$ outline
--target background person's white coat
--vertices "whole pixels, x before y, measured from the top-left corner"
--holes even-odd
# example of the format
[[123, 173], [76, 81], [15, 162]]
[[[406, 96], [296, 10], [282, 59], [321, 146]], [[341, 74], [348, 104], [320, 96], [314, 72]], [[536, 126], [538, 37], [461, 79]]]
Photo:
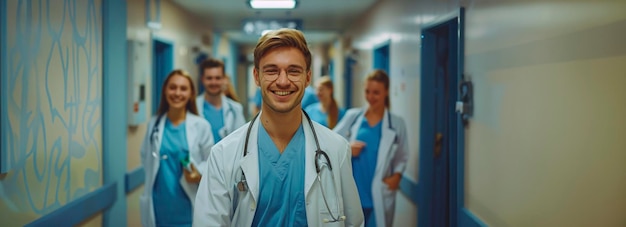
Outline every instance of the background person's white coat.
[[[159, 167], [161, 159], [154, 156], [153, 151], [160, 157], [160, 150], [165, 123], [167, 116], [163, 115], [158, 126], [158, 132], [154, 141], [151, 141], [153, 128], [157, 117], [153, 117], [150, 122], [140, 152], [142, 164], [146, 173], [144, 187], [144, 192], [140, 198], [140, 202], [141, 222], [144, 227], [154, 227], [155, 223], [154, 210], [152, 198], [152, 192], [154, 183]], [[214, 144], [214, 140], [210, 124], [203, 118], [188, 112], [187, 111], [185, 122], [186, 134], [190, 161], [196, 168], [199, 173], [204, 173], [206, 168], [206, 161], [209, 155], [211, 148]], [[187, 182], [182, 174], [179, 182], [192, 203], [193, 206], [198, 188], [197, 184]]]
[[[251, 226], [255, 215], [259, 193], [260, 183], [258, 171], [258, 130], [260, 118], [256, 120], [250, 133], [248, 147], [248, 154], [243, 158], [243, 152], [248, 124], [242, 127], [222, 140], [213, 149], [209, 158], [207, 172], [201, 181], [195, 204], [193, 226]], [[327, 153], [333, 168], [334, 183], [331, 183], [331, 178], [326, 169], [323, 170], [322, 185], [316, 180], [315, 158], [316, 144], [309, 123], [302, 114], [304, 134], [306, 139], [305, 182], [305, 195], [307, 222], [309, 226], [360, 226], [363, 222], [363, 216], [360, 201], [352, 173], [350, 151], [347, 141], [325, 127], [317, 123], [313, 123], [322, 150]], [[325, 187], [326, 199], [334, 216], [345, 215], [346, 221], [331, 223], [323, 223], [323, 219], [332, 219], [322, 197], [321, 187]], [[235, 186], [241, 180], [242, 169], [246, 177], [248, 190], [241, 193]], [[337, 191], [335, 198], [335, 191], [331, 190], [333, 185]]]
[[[222, 139], [246, 123], [246, 121], [243, 112], [243, 108], [241, 104], [229, 98], [224, 95], [221, 96], [222, 104], [222, 111], [224, 122], [224, 127], [219, 130], [220, 136]], [[201, 93], [196, 99], [196, 103], [198, 110], [199, 116], [204, 117], [204, 113], [205, 93]]]
[[[383, 179], [390, 176], [395, 173], [403, 173], [408, 159], [408, 146], [406, 125], [402, 118], [389, 112], [386, 108], [382, 120], [382, 130], [374, 176], [372, 180], [372, 196], [376, 221], [377, 226], [392, 226], [395, 203], [397, 190], [391, 191], [386, 183], [383, 182]], [[355, 141], [361, 123], [364, 119], [364, 115], [366, 108], [354, 108], [347, 111], [345, 115], [333, 130], [351, 141]], [[390, 124], [389, 120], [391, 120], [391, 129]]]

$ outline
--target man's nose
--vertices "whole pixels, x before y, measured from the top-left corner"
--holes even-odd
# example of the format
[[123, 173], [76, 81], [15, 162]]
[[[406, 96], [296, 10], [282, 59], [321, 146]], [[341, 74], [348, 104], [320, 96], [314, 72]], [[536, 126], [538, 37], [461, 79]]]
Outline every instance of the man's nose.
[[276, 83], [279, 84], [289, 84], [289, 80], [287, 75], [286, 70], [280, 70], [279, 73]]

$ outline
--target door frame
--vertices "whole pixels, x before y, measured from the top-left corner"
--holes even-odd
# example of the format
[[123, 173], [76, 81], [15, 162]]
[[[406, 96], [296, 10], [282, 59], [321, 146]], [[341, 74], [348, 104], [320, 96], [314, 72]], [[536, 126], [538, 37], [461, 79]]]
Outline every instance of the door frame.
[[[448, 167], [449, 179], [448, 198], [449, 203], [448, 211], [449, 215], [448, 222], [450, 226], [487, 226], [468, 210], [465, 205], [465, 129], [459, 113], [449, 112], [450, 122], [449, 129], [447, 134], [443, 138], [450, 138], [447, 145], [450, 147], [448, 159], [449, 163]], [[451, 99], [448, 104], [452, 105], [456, 100], [460, 100], [460, 95], [458, 91], [458, 87], [463, 78], [465, 55], [464, 49], [465, 11], [464, 7], [459, 10], [428, 24], [421, 29], [422, 35], [422, 40], [424, 40], [424, 34], [435, 28], [442, 26], [451, 26], [454, 22], [457, 27], [457, 35], [455, 44], [449, 39], [449, 44], [450, 48], [456, 48], [456, 75], [450, 77], [450, 94]], [[429, 91], [428, 87], [435, 83], [433, 79], [426, 76], [427, 72], [434, 72], [434, 59], [421, 57], [421, 108], [424, 110], [428, 104], [433, 102], [426, 99], [431, 95], [425, 93]], [[427, 133], [433, 131], [434, 125], [431, 118], [427, 118], [423, 113], [420, 122], [420, 150], [428, 151], [432, 151], [433, 147], [433, 143], [426, 143], [426, 141], [433, 141], [434, 136]], [[422, 205], [422, 212], [418, 212], [418, 218], [419, 226], [429, 226], [433, 225], [430, 215], [424, 215], [431, 205], [429, 198], [433, 193], [430, 187], [426, 187], [426, 185], [421, 185], [421, 192], [420, 205]], [[427, 184], [433, 184], [434, 180], [429, 176], [433, 176], [434, 170], [432, 158], [423, 157], [420, 151], [420, 180]], [[422, 42], [422, 55], [429, 44]], [[454, 111], [454, 107], [451, 106], [450, 110]], [[445, 214], [434, 214], [437, 215], [447, 215]]]
[[391, 53], [390, 52], [390, 46], [391, 40], [385, 40], [385, 41], [375, 46], [374, 45], [372, 56], [372, 63], [373, 69], [380, 69], [384, 70], [387, 74], [390, 74], [391, 61], [390, 60]]
[[[151, 63], [152, 67], [152, 96], [152, 110], [151, 114], [153, 115], [157, 113], [158, 107], [160, 100], [162, 82], [164, 82], [166, 78], [168, 73], [173, 70], [174, 66], [174, 44], [172, 41], [156, 36], [152, 36], [152, 49], [151, 47], [152, 54], [152, 59]], [[167, 50], [165, 52], [163, 57], [166, 59], [162, 64], [165, 69], [169, 69], [168, 72], [159, 74], [157, 72], [157, 65], [160, 65], [157, 62], [156, 44], [165, 45]]]

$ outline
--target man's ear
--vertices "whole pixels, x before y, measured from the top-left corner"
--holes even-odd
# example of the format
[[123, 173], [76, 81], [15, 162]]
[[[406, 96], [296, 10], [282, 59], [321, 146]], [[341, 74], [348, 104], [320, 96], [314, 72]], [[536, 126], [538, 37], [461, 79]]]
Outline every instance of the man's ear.
[[309, 70], [307, 71], [306, 80], [306, 86], [304, 87], [308, 87], [310, 85], [311, 81], [311, 70]]
[[256, 86], [260, 87], [259, 73], [256, 67], [253, 70], [253, 75], [255, 82]]

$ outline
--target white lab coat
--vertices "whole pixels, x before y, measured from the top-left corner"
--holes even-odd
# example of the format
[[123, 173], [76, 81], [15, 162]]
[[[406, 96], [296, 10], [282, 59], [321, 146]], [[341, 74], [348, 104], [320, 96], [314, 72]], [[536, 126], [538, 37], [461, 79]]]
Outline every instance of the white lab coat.
[[[142, 145], [140, 153], [143, 166], [146, 174], [145, 178], [144, 191], [140, 198], [140, 208], [142, 225], [145, 227], [151, 227], [155, 226], [154, 208], [152, 198], [152, 192], [154, 183], [160, 164], [160, 159], [154, 156], [153, 151], [160, 157], [160, 150], [165, 123], [167, 116], [164, 115], [161, 119], [158, 126], [158, 132], [154, 144], [151, 141], [152, 131], [157, 117], [153, 117], [149, 123], [146, 135]], [[200, 173], [204, 173], [206, 168], [206, 161], [209, 155], [211, 148], [214, 144], [214, 140], [210, 125], [205, 119], [191, 113], [187, 112], [185, 121], [186, 123], [186, 134], [189, 151], [190, 160]], [[198, 184], [186, 182], [183, 174], [179, 181], [193, 205], [197, 191]]]
[[[260, 186], [258, 156], [258, 131], [260, 119], [256, 120], [249, 135], [248, 154], [243, 158], [244, 144], [249, 123], [239, 129], [222, 140], [213, 149], [208, 161], [208, 171], [202, 179], [199, 188], [199, 192], [196, 198], [193, 226], [251, 226], [255, 215]], [[351, 166], [350, 149], [347, 141], [325, 127], [317, 123], [313, 123], [318, 137], [321, 149], [328, 154], [333, 169], [332, 173], [335, 179], [332, 185], [330, 175], [322, 175], [323, 186], [333, 215], [346, 215], [346, 220], [342, 222], [330, 223], [323, 223], [322, 219], [331, 219], [322, 197], [321, 186], [316, 177], [317, 176], [314, 162], [316, 147], [310, 126], [303, 113], [303, 127], [306, 140], [305, 189], [305, 195], [307, 222], [309, 226], [360, 226], [364, 220], [359, 197], [353, 177]], [[237, 191], [236, 184], [241, 180], [242, 170], [246, 177], [248, 190], [243, 192]], [[331, 187], [335, 187], [337, 194], [337, 199]], [[328, 174], [326, 167], [322, 173]]]
[[[395, 173], [402, 173], [405, 169], [408, 157], [408, 145], [406, 127], [404, 120], [395, 114], [390, 114], [391, 118], [392, 128], [389, 127], [389, 113], [386, 108], [382, 121], [382, 135], [379, 146], [378, 152], [378, 156], [372, 183], [372, 196], [376, 221], [377, 226], [392, 226], [395, 206], [396, 191], [390, 191], [388, 185], [383, 182], [383, 179]], [[362, 108], [354, 108], [347, 111], [345, 115], [334, 129], [334, 131], [343, 136], [350, 141], [355, 141], [360, 126], [366, 109]]]
[[[223, 138], [237, 129], [246, 123], [246, 121], [243, 112], [243, 108], [241, 104], [229, 98], [222, 94], [222, 105], [223, 111], [224, 127], [219, 130], [220, 137]], [[204, 113], [205, 94], [203, 93], [196, 98], [196, 103], [200, 117], [204, 117], [203, 113]]]

